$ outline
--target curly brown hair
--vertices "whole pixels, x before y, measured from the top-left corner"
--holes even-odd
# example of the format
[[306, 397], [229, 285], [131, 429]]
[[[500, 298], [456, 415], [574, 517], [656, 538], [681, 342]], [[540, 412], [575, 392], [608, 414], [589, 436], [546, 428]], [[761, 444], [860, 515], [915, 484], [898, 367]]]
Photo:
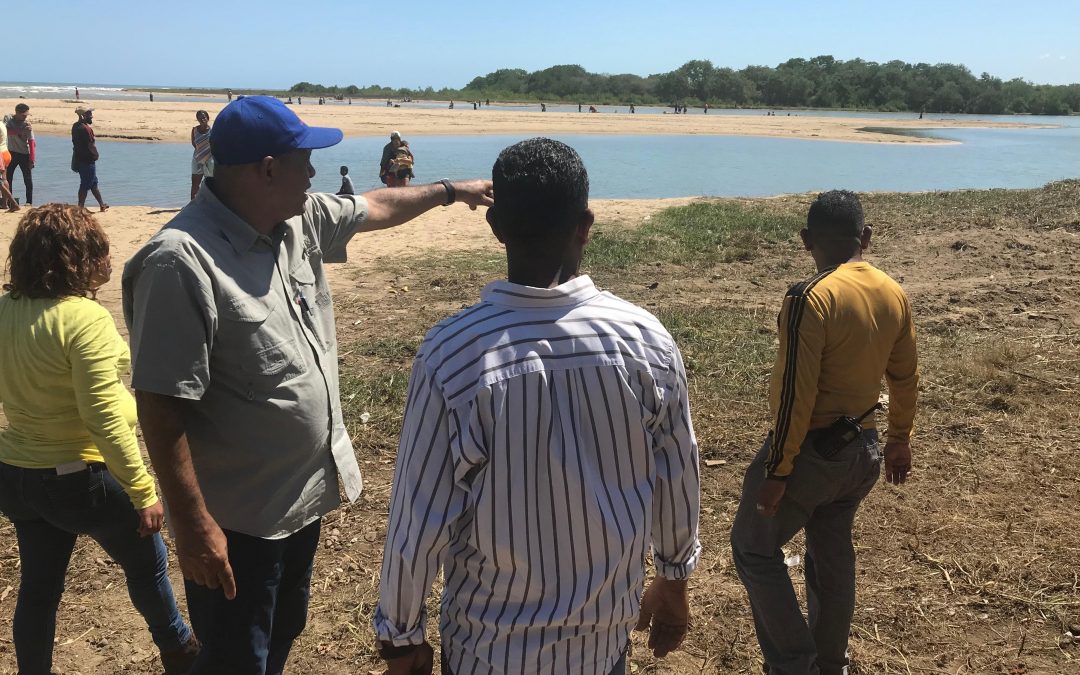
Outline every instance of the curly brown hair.
[[20, 221], [10, 244], [7, 266], [9, 281], [2, 286], [14, 297], [38, 298], [92, 297], [99, 286], [107, 280], [111, 270], [108, 237], [93, 216], [84, 208], [61, 204], [47, 204], [30, 211]]

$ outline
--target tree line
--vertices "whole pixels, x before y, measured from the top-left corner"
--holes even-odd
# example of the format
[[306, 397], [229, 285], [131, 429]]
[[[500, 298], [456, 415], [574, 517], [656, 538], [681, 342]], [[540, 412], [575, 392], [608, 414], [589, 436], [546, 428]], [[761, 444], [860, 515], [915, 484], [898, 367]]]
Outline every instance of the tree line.
[[752, 65], [740, 70], [716, 66], [707, 60], [691, 60], [671, 72], [649, 75], [591, 73], [578, 65], [559, 65], [531, 72], [520, 69], [501, 69], [473, 79], [464, 88], [420, 89], [382, 87], [378, 85], [337, 87], [301, 82], [291, 88], [289, 93], [346, 97], [527, 101], [553, 101], [618, 104], [646, 104], [752, 108], [827, 108], [947, 113], [1014, 114], [1022, 113], [1060, 115], [1080, 112], [1080, 84], [1058, 85], [1034, 84], [1019, 78], [1006, 80], [984, 73], [977, 77], [965, 66], [954, 64], [911, 64], [897, 60], [881, 63], [856, 59], [844, 61], [826, 55], [809, 59], [793, 58], [774, 67]]

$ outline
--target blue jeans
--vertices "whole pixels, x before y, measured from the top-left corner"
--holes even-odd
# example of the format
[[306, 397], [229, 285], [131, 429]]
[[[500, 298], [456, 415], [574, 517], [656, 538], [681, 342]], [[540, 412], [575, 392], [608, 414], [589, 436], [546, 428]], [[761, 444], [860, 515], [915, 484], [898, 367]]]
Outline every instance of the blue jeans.
[[201, 653], [187, 675], [278, 675], [282, 672], [294, 639], [300, 635], [306, 624], [312, 566], [320, 535], [320, 521], [316, 522], [283, 539], [269, 540], [226, 530], [229, 561], [236, 581], [237, 594], [234, 600], [227, 600], [220, 589], [211, 589], [186, 580], [185, 587], [192, 624], [202, 644]]
[[25, 469], [0, 463], [0, 509], [16, 528], [21, 564], [21, 578], [13, 624], [14, 641], [20, 675], [44, 675], [51, 672], [57, 609], [63, 592], [67, 566], [78, 535], [85, 534], [94, 539], [125, 572], [129, 595], [135, 607], [147, 622], [154, 642], [162, 652], [177, 650], [190, 638], [191, 632], [180, 616], [167, 573], [167, 552], [159, 534], [143, 538], [137, 533], [138, 515], [123, 489], [100, 463], [83, 471], [59, 477], [53, 469]]
[[[772, 439], [767, 439], [745, 474], [741, 499], [731, 533], [734, 564], [749, 597], [758, 640], [769, 674], [773, 675], [842, 675], [848, 673], [847, 644], [855, 603], [855, 553], [852, 541], [853, 520], [860, 504], [879, 479], [881, 459], [876, 430], [867, 430], [828, 460], [817, 453], [809, 440], [802, 445], [777, 513], [769, 517], [756, 512], [757, 492], [765, 477], [765, 462]], [[781, 549], [802, 528], [806, 533], [805, 580], [808, 616], [802, 614]]]

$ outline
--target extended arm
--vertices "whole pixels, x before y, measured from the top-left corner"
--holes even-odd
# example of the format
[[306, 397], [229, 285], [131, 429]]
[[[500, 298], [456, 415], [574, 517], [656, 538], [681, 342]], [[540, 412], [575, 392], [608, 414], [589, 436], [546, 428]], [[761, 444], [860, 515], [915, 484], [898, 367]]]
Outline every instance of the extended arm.
[[[368, 215], [355, 231], [362, 232], [386, 229], [405, 223], [434, 208], [447, 204], [447, 191], [441, 183], [395, 188], [380, 188], [363, 194], [368, 204]], [[467, 204], [474, 210], [480, 206], [490, 206], [494, 203], [491, 181], [485, 180], [452, 181], [456, 200]]]

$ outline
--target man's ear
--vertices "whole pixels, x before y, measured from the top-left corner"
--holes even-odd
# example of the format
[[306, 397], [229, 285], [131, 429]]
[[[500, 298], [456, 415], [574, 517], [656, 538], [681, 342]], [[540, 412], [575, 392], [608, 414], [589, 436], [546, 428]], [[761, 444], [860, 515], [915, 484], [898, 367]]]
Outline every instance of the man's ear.
[[860, 238], [860, 245], [862, 250], [866, 250], [869, 246], [872, 236], [873, 231], [871, 226], [867, 225], [863, 229]]
[[496, 206], [492, 205], [487, 209], [485, 217], [493, 234], [500, 243], [504, 244], [506, 243], [496, 219]]
[[800, 232], [800, 236], [805, 250], [810, 251], [813, 249], [813, 239], [811, 234], [808, 228], [803, 228]]
[[271, 182], [274, 178], [276, 169], [275, 158], [268, 156], [262, 159], [259, 163], [259, 171], [260, 179], [265, 182]]
[[595, 216], [591, 209], [587, 208], [583, 214], [576, 228], [576, 237], [579, 243], [585, 246], [589, 241], [591, 228], [595, 220]]

